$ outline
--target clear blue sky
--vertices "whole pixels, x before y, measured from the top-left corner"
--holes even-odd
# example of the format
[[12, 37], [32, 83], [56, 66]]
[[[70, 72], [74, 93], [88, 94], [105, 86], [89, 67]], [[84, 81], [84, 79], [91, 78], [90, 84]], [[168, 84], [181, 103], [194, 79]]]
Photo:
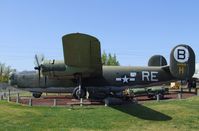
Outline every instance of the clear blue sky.
[[[199, 54], [199, 0], [119, 0], [49, 0], [0, 0], [0, 61], [10, 65], [20, 71], [23, 70], [32, 70], [34, 66], [33, 62], [34, 54], [39, 53], [44, 54], [47, 59], [63, 59], [63, 52], [61, 40], [61, 37], [65, 34], [76, 32], [86, 33], [97, 37], [101, 42], [101, 48], [107, 52], [116, 53], [121, 64], [122, 65], [143, 65], [143, 66], [147, 65], [148, 59], [155, 54], [163, 54], [169, 62], [169, 55], [172, 48], [178, 44], [189, 44], [194, 50], [197, 57]], [[199, 62], [198, 56], [196, 61]]]

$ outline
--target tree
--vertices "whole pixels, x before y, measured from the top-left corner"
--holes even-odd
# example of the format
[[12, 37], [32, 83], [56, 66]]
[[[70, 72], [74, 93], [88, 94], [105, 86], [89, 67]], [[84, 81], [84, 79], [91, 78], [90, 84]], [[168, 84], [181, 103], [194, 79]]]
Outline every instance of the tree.
[[118, 60], [117, 59], [116, 54], [113, 55], [110, 53], [107, 55], [105, 51], [103, 51], [101, 59], [102, 59], [102, 63], [103, 65], [107, 65], [112, 66], [110, 65], [119, 66], [120, 65]]
[[11, 73], [12, 72], [16, 72], [16, 70], [15, 69], [11, 69], [11, 67], [10, 66], [6, 66], [4, 63], [0, 63], [0, 82], [8, 82], [10, 72]]
[[107, 65], [107, 55], [105, 51], [103, 51], [101, 59], [102, 59], [102, 63], [103, 65]]

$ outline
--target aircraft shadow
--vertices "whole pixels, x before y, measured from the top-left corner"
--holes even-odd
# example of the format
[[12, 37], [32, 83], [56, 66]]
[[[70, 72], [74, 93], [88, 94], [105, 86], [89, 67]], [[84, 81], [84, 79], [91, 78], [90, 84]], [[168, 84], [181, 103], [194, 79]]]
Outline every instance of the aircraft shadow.
[[127, 104], [114, 106], [110, 106], [113, 108], [120, 111], [136, 117], [142, 119], [146, 120], [161, 121], [168, 121], [172, 119], [171, 117], [155, 110], [149, 108], [140, 104], [135, 104], [129, 103]]

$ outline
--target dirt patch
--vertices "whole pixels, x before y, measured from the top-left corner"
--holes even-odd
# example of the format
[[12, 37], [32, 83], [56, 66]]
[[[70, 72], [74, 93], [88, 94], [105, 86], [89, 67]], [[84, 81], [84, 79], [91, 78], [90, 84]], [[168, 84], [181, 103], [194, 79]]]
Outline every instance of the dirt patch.
[[[31, 100], [32, 107], [33, 106], [67, 106], [79, 105], [81, 104], [80, 100], [75, 99], [70, 95], [51, 95], [47, 96], [43, 96], [40, 98], [25, 97], [21, 97], [19, 100], [19, 103], [27, 105], [29, 105]], [[83, 100], [82, 104], [85, 105], [104, 105], [103, 101], [98, 100], [84, 99]], [[163, 100], [174, 99], [179, 99], [179, 92], [177, 91], [173, 91], [166, 95], [165, 95]], [[152, 99], [147, 97], [148, 96], [138, 96], [134, 98], [139, 102], [137, 103], [142, 103], [153, 100], [157, 100], [156, 99]], [[183, 100], [184, 99], [185, 99], [196, 95], [195, 94], [194, 92], [183, 92], [181, 95]], [[11, 98], [12, 103], [13, 102], [16, 102], [16, 98]]]
[[[31, 100], [33, 106], [56, 106], [54, 105], [59, 106], [66, 106], [79, 105], [81, 104], [80, 100], [74, 99], [73, 100], [72, 96], [66, 96], [62, 95], [58, 96], [54, 95], [55, 96], [43, 96], [40, 98], [25, 97], [21, 97], [19, 100], [19, 103], [27, 105], [31, 104], [30, 103]], [[85, 105], [101, 105], [103, 104], [102, 101], [96, 100], [87, 99], [83, 99], [82, 104]], [[16, 98], [14, 98], [10, 100], [13, 102], [16, 102]]]

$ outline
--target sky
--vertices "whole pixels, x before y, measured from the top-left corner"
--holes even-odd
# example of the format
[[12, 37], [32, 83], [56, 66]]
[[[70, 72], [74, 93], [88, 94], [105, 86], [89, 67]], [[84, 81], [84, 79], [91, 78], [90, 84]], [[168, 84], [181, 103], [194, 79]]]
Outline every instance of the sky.
[[196, 62], [199, 62], [198, 54], [199, 55], [199, 1], [197, 0], [115, 0], [36, 0], [0, 0], [0, 62], [11, 66], [19, 71], [26, 70], [34, 70], [34, 54], [44, 54], [46, 59], [63, 59], [62, 36], [66, 34], [79, 32], [80, 33], [85, 33], [97, 37], [101, 43], [101, 50], [111, 54], [115, 53], [121, 65], [128, 66], [146, 66], [150, 57], [156, 54], [160, 54], [166, 57], [168, 63], [171, 49], [179, 44], [187, 44], [191, 46], [195, 52], [196, 56]]

